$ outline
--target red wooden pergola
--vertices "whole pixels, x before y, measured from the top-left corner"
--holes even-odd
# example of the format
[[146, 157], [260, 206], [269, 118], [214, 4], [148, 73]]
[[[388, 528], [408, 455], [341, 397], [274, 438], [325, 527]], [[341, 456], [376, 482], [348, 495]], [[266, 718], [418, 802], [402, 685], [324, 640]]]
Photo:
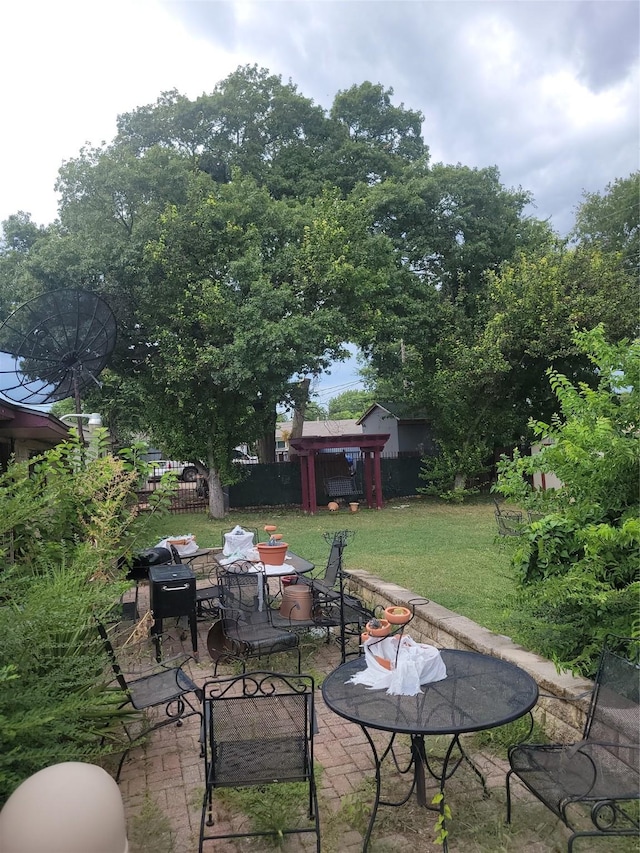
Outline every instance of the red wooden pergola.
[[382, 509], [382, 489], [380, 455], [390, 435], [386, 434], [359, 434], [335, 436], [313, 436], [290, 439], [289, 443], [300, 458], [302, 498], [304, 511], [313, 514], [317, 511], [316, 488], [316, 474], [315, 465], [317, 454], [321, 451], [329, 449], [352, 448], [359, 448], [364, 462], [364, 480], [365, 496], [369, 509], [374, 507]]

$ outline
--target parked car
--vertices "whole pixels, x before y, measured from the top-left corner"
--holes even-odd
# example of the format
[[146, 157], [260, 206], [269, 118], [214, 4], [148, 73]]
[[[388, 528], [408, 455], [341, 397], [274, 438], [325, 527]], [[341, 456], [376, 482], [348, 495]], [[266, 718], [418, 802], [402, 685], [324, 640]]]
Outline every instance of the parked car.
[[233, 451], [233, 455], [232, 462], [240, 464], [258, 464], [258, 457], [254, 455], [249, 455], [239, 448], [235, 448]]
[[195, 482], [198, 475], [197, 469], [192, 463], [164, 460], [152, 460], [150, 464], [154, 467], [148, 478], [149, 482], [158, 481], [164, 473], [171, 472], [176, 474], [179, 480], [186, 482]]

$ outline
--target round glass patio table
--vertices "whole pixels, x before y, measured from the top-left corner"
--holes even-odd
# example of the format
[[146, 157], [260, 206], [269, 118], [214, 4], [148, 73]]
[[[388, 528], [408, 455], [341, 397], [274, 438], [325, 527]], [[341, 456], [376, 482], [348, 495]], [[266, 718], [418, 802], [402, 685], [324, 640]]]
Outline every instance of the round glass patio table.
[[[389, 695], [385, 689], [373, 689], [350, 682], [351, 677], [366, 667], [365, 658], [361, 657], [346, 662], [331, 672], [322, 685], [322, 695], [327, 706], [338, 715], [360, 725], [373, 751], [376, 779], [376, 796], [362, 850], [367, 849], [378, 805], [400, 806], [407, 802], [415, 789], [418, 804], [427, 808], [425, 769], [435, 778], [443, 795], [446, 780], [452, 775], [463, 760], [471, 766], [487, 791], [484, 778], [463, 750], [459, 740], [461, 734], [490, 729], [509, 723], [527, 714], [538, 701], [538, 685], [529, 674], [515, 664], [484, 654], [463, 650], [441, 649], [441, 654], [448, 676], [440, 681], [422, 685], [422, 693], [415, 696]], [[413, 780], [408, 795], [399, 802], [385, 802], [380, 799], [381, 765], [392, 749], [397, 734], [408, 734], [411, 739], [411, 762], [405, 773], [413, 768]], [[450, 736], [451, 740], [439, 773], [425, 752], [425, 736]], [[386, 749], [378, 751], [368, 729], [381, 730], [392, 734]], [[444, 795], [437, 807], [444, 815]], [[442, 849], [446, 850], [446, 838]]]

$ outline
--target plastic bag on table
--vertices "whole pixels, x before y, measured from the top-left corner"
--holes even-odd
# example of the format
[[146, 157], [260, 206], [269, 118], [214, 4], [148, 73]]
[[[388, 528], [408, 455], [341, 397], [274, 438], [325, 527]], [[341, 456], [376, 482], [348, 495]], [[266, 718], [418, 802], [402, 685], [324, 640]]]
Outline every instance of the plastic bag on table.
[[437, 648], [427, 644], [415, 642], [409, 635], [404, 634], [393, 637], [367, 639], [364, 644], [366, 668], [353, 676], [349, 681], [374, 689], [385, 689], [389, 695], [415, 695], [422, 693], [421, 685], [446, 679], [446, 667]]
[[228, 557], [236, 553], [240, 553], [244, 556], [254, 545], [254, 534], [250, 531], [245, 531], [241, 526], [237, 525], [229, 532], [224, 534], [223, 556]]
[[198, 546], [194, 535], [190, 534], [182, 536], [168, 537], [160, 541], [156, 547], [169, 548], [171, 544], [177, 551], [180, 556], [188, 556], [198, 551]]

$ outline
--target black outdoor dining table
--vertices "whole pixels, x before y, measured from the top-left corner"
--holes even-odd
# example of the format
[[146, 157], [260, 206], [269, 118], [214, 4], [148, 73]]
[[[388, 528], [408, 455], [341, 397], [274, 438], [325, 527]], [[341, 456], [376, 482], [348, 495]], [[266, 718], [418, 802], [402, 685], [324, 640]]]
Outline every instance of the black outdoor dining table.
[[[296, 554], [290, 550], [288, 550], [282, 567], [271, 566], [260, 562], [256, 562], [256, 570], [261, 572], [267, 577], [277, 577], [300, 574], [305, 574], [311, 571], [315, 568], [315, 564]], [[224, 571], [230, 567], [228, 567], [219, 562], [218, 558], [223, 558], [222, 549], [213, 549], [213, 558]]]
[[[336, 668], [322, 683], [322, 695], [327, 706], [338, 715], [360, 725], [372, 749], [375, 764], [376, 794], [363, 848], [366, 852], [379, 805], [400, 806], [407, 802], [414, 790], [420, 806], [429, 807], [426, 796], [425, 769], [435, 778], [443, 795], [446, 780], [452, 775], [463, 760], [467, 761], [477, 774], [486, 790], [484, 778], [463, 751], [459, 739], [460, 734], [495, 728], [522, 717], [532, 709], [538, 699], [538, 686], [530, 675], [514, 664], [485, 654], [462, 650], [442, 649], [441, 654], [448, 676], [440, 681], [422, 685], [422, 693], [415, 696], [387, 694], [386, 689], [372, 689], [360, 684], [349, 683], [352, 676], [366, 667], [366, 659], [362, 657], [350, 660]], [[408, 794], [400, 802], [385, 802], [380, 799], [381, 764], [392, 751], [397, 734], [408, 734], [411, 739], [411, 763], [404, 773], [413, 768], [413, 780]], [[450, 736], [451, 740], [439, 773], [425, 752], [425, 736]], [[378, 751], [368, 729], [381, 730], [392, 734], [384, 750]], [[436, 807], [444, 815], [444, 796]], [[446, 838], [442, 849], [446, 850]]]

